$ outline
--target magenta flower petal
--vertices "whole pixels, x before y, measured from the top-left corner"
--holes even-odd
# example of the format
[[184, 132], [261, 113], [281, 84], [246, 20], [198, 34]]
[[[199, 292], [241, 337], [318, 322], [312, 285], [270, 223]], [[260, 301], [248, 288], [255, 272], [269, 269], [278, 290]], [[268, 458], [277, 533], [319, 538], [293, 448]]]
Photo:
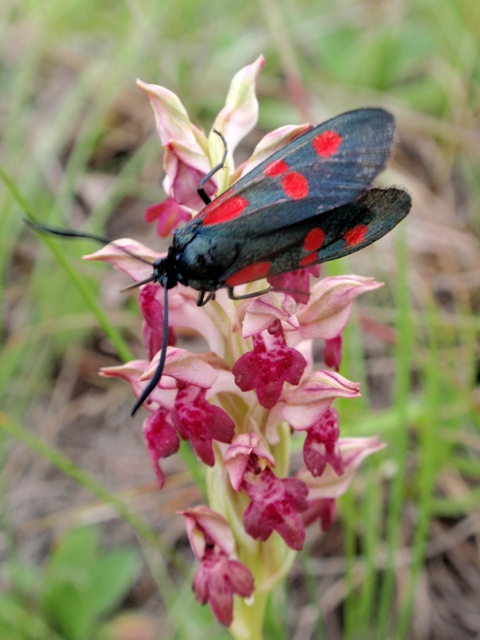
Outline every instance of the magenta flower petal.
[[285, 382], [296, 386], [299, 382], [307, 363], [305, 359], [296, 349], [288, 347], [285, 341], [284, 333], [279, 321], [277, 319], [268, 331], [264, 331], [259, 335], [253, 336], [254, 349], [240, 357], [232, 368], [236, 383], [242, 391], [256, 390], [259, 403], [265, 408], [270, 409], [278, 402]]
[[318, 477], [314, 477], [306, 468], [300, 471], [296, 477], [302, 480], [308, 488], [308, 496], [309, 500], [315, 500], [325, 498], [337, 498], [345, 493], [353, 479], [358, 468], [362, 461], [370, 455], [379, 451], [385, 447], [385, 444], [375, 437], [369, 438], [342, 438], [338, 440], [338, 445], [344, 466], [344, 471], [342, 475], [337, 475], [330, 465], [327, 465], [323, 474]]
[[171, 198], [167, 198], [162, 202], [152, 205], [145, 210], [145, 221], [149, 223], [153, 222], [157, 222], [157, 235], [164, 238], [170, 236], [173, 230], [182, 222], [188, 222], [191, 218], [191, 213], [184, 207], [178, 204]]
[[305, 526], [308, 526], [312, 524], [317, 520], [319, 520], [322, 531], [326, 531], [329, 530], [334, 520], [336, 513], [336, 499], [325, 498], [327, 499], [320, 499], [309, 501], [308, 510], [302, 513], [302, 518]]
[[234, 435], [234, 423], [224, 410], [205, 401], [206, 389], [199, 389], [191, 385], [179, 389], [175, 403], [173, 418], [174, 424], [182, 438], [189, 441], [200, 459], [209, 466], [215, 465], [215, 459], [212, 444], [213, 439], [229, 444], [232, 440]]
[[162, 345], [163, 335], [163, 322], [164, 318], [163, 311], [163, 305], [156, 299], [159, 289], [158, 285], [147, 284], [141, 288], [138, 299], [140, 310], [144, 319], [143, 326], [143, 334], [145, 350], [149, 358], [152, 358], [160, 349]]
[[288, 294], [298, 303], [307, 304], [310, 297], [310, 274], [315, 274], [317, 278], [319, 274], [319, 265], [313, 265], [315, 266], [296, 270], [280, 275], [267, 277], [268, 282], [275, 290], [282, 291]]
[[344, 465], [337, 442], [339, 437], [339, 423], [338, 414], [336, 410], [330, 408], [323, 415], [318, 422], [308, 428], [303, 450], [304, 461], [307, 468], [315, 477], [322, 475], [328, 463], [338, 476], [342, 475], [344, 471]]
[[308, 508], [307, 496], [309, 491], [304, 483], [295, 478], [278, 479], [269, 468], [261, 473], [257, 475], [250, 474], [249, 479], [245, 481], [245, 490], [252, 501], [244, 513], [244, 521], [245, 531], [255, 539], [264, 541], [268, 539], [274, 530], [282, 536], [288, 546], [295, 550], [301, 550], [305, 541], [305, 532], [302, 520], [299, 514]]
[[162, 408], [150, 414], [144, 421], [143, 428], [144, 438], [152, 465], [156, 474], [160, 489], [164, 486], [164, 476], [159, 463], [160, 459], [167, 457], [175, 453], [178, 449], [180, 444], [179, 439], [174, 428], [167, 419], [169, 412]]
[[323, 359], [326, 365], [331, 368], [338, 372], [341, 364], [342, 354], [343, 337], [341, 334], [336, 337], [331, 339], [326, 339], [324, 348]]
[[253, 576], [248, 568], [233, 558], [235, 543], [229, 524], [223, 516], [204, 506], [199, 506], [181, 513], [184, 517], [189, 540], [195, 555], [200, 561], [200, 566], [194, 579], [193, 587], [197, 600], [203, 604], [209, 603], [216, 618], [223, 624], [228, 626], [232, 623], [233, 603], [233, 595], [237, 594], [242, 597], [250, 597], [254, 589]]
[[193, 582], [193, 590], [198, 601], [203, 604], [209, 602], [212, 611], [219, 622], [226, 626], [231, 626], [233, 619], [233, 597], [235, 593], [242, 597], [250, 597], [254, 590], [254, 583], [252, 574], [246, 566], [235, 560], [230, 560], [223, 554], [212, 549], [208, 549], [201, 561]]

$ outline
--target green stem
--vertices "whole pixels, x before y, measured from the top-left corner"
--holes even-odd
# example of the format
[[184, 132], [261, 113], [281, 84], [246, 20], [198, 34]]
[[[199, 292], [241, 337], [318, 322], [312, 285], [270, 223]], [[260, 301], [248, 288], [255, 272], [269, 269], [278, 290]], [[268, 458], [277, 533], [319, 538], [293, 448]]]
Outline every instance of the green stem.
[[268, 595], [264, 592], [258, 592], [256, 591], [251, 601], [240, 598], [235, 598], [234, 609], [234, 620], [229, 630], [235, 640], [263, 640], [263, 629], [266, 604]]

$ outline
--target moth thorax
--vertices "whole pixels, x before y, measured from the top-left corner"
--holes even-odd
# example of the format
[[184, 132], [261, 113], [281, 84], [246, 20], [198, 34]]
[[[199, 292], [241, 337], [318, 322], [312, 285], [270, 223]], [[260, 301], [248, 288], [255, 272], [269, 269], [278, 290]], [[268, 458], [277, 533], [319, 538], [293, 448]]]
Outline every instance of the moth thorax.
[[173, 257], [169, 251], [166, 257], [155, 260], [153, 264], [153, 277], [154, 281], [159, 283], [163, 287], [169, 289], [175, 287], [178, 281], [176, 275]]

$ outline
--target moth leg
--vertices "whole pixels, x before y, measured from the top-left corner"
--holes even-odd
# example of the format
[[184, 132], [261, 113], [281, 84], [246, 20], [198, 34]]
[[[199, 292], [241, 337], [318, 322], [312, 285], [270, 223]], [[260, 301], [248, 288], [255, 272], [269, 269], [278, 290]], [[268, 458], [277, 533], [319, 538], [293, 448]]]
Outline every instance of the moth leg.
[[228, 295], [230, 299], [235, 300], [241, 300], [248, 299], [260, 296], [269, 292], [273, 290], [273, 287], [269, 287], [259, 291], [241, 295], [235, 295], [233, 287], [228, 287]]
[[197, 306], [203, 306], [208, 302], [211, 300], [215, 299], [215, 292], [212, 292], [200, 291], [196, 303]]
[[205, 175], [199, 183], [197, 188], [197, 192], [200, 197], [206, 205], [210, 204], [211, 199], [206, 193], [204, 189], [205, 185], [212, 176], [224, 167], [228, 151], [226, 141], [223, 135], [218, 131], [214, 128], [214, 132], [220, 137], [222, 141], [224, 146], [224, 150], [222, 158], [220, 162], [209, 172]]

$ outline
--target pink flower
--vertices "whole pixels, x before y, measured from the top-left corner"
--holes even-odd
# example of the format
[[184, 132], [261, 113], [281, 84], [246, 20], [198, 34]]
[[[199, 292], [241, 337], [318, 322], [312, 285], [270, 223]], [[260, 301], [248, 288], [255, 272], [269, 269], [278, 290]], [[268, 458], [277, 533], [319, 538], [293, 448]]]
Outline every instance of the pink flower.
[[325, 465], [323, 473], [316, 477], [306, 468], [297, 473], [297, 478], [303, 481], [308, 489], [308, 508], [301, 514], [306, 527], [319, 520], [322, 530], [326, 531], [331, 525], [335, 514], [336, 499], [345, 493], [353, 479], [354, 475], [362, 461], [368, 456], [381, 450], [385, 445], [377, 438], [346, 438], [338, 440], [338, 452], [342, 462], [343, 471], [340, 473], [329, 464]]
[[168, 198], [162, 202], [152, 205], [145, 210], [145, 221], [149, 223], [157, 221], [157, 234], [161, 237], [168, 237], [177, 226], [182, 222], [188, 222], [191, 218], [191, 214], [185, 207], [180, 205], [172, 198]]
[[326, 339], [325, 342], [323, 357], [325, 364], [336, 371], [338, 371], [341, 363], [342, 353], [343, 336], [341, 334], [331, 339]]
[[192, 548], [200, 564], [193, 582], [193, 587], [197, 600], [203, 604], [209, 602], [213, 612], [218, 621], [227, 626], [231, 625], [233, 618], [233, 595], [237, 594], [241, 597], [248, 597], [252, 595], [254, 588], [253, 577], [249, 569], [234, 558], [234, 540], [227, 522], [221, 515], [205, 507], [199, 507], [182, 512], [186, 522], [187, 531]]
[[140, 310], [144, 319], [143, 324], [143, 334], [145, 350], [150, 360], [160, 350], [163, 337], [163, 306], [156, 298], [159, 288], [157, 285], [147, 284], [140, 289], [139, 296], [139, 304]]
[[152, 465], [157, 477], [160, 488], [163, 488], [165, 479], [159, 463], [160, 459], [171, 455], [177, 452], [180, 444], [179, 439], [174, 428], [168, 420], [168, 412], [164, 409], [159, 409], [148, 416], [144, 422], [143, 429], [144, 437]]
[[304, 444], [303, 454], [306, 467], [314, 477], [322, 475], [328, 462], [338, 476], [343, 475], [344, 467], [343, 460], [337, 443], [339, 436], [339, 423], [338, 414], [335, 410], [330, 408], [322, 416], [319, 420], [308, 428]]
[[310, 302], [298, 310], [298, 315], [301, 328], [301, 335], [305, 338], [320, 338], [326, 340], [335, 338], [342, 333], [348, 321], [354, 299], [363, 293], [377, 289], [384, 285], [376, 282], [371, 278], [356, 276], [337, 276], [319, 280], [312, 286]]
[[179, 389], [175, 402], [174, 411], [172, 417], [176, 428], [183, 439], [188, 440], [201, 460], [209, 466], [214, 466], [215, 460], [212, 445], [213, 438], [219, 442], [230, 443], [234, 435], [234, 423], [224, 410], [206, 402], [205, 397], [206, 393], [205, 389], [199, 389], [190, 385]]
[[273, 288], [279, 291], [284, 291], [288, 292], [296, 302], [304, 304], [308, 303], [310, 296], [310, 275], [317, 277], [320, 275], [320, 265], [315, 265], [307, 268], [297, 270], [284, 274], [268, 277], [268, 281]]
[[[246, 67], [236, 74], [232, 81], [225, 106], [218, 115], [208, 137], [190, 122], [186, 109], [173, 93], [162, 87], [137, 80], [137, 85], [144, 91], [150, 100], [155, 116], [157, 132], [164, 149], [164, 168], [166, 176], [163, 185], [164, 190], [168, 197], [165, 205], [155, 205], [155, 212], [150, 209], [149, 217], [154, 219], [159, 215], [161, 235], [165, 233], [165, 227], [173, 228], [190, 213], [198, 212], [204, 204], [197, 192], [199, 182], [221, 158], [223, 153], [223, 143], [214, 130], [222, 132], [227, 144], [228, 154], [227, 168], [218, 173], [208, 181], [204, 188], [209, 198], [219, 191], [223, 192], [234, 169], [232, 153], [240, 140], [254, 127], [258, 116], [258, 104], [255, 94], [255, 81], [264, 63], [264, 59], [261, 55], [253, 64]], [[181, 208], [175, 210], [174, 203]]]
[[253, 576], [246, 566], [235, 560], [230, 560], [222, 553], [213, 549], [208, 549], [200, 562], [200, 566], [193, 580], [193, 590], [198, 601], [202, 604], [209, 603], [215, 616], [220, 623], [230, 627], [233, 620], [233, 595], [237, 594], [245, 598], [251, 596], [254, 589]]
[[337, 498], [345, 493], [354, 477], [355, 473], [363, 460], [370, 455], [378, 452], [386, 446], [376, 437], [370, 438], [339, 438], [338, 443], [339, 451], [343, 461], [344, 470], [342, 474], [338, 475], [330, 465], [327, 465], [322, 475], [318, 477], [314, 477], [305, 467], [295, 476], [304, 482], [308, 488], [308, 497], [309, 501], [313, 500]]
[[266, 409], [270, 409], [279, 401], [285, 381], [296, 386], [299, 382], [307, 363], [304, 357], [296, 350], [287, 346], [283, 330], [278, 319], [265, 331], [253, 337], [254, 350], [245, 354], [235, 363], [232, 369], [236, 383], [243, 392], [256, 389], [259, 403]]
[[[163, 185], [165, 193], [179, 205], [183, 205], [196, 210], [202, 208], [202, 201], [196, 191], [199, 181], [211, 170], [209, 159], [204, 152], [206, 145], [206, 139], [203, 133], [190, 122], [187, 112], [177, 97], [170, 91], [157, 85], [148, 84], [138, 80], [136, 85], [144, 91], [150, 100], [155, 116], [157, 131], [164, 148], [164, 168], [166, 176]], [[211, 179], [206, 187], [208, 195], [213, 195], [217, 190], [217, 182]]]
[[300, 514], [308, 508], [307, 498], [308, 490], [304, 483], [295, 478], [287, 478], [281, 479], [275, 476], [271, 470], [267, 469], [258, 475], [250, 474], [248, 479], [244, 483], [245, 490], [251, 501], [244, 514], [245, 531], [255, 539], [264, 541], [268, 539], [274, 530], [280, 534], [291, 549], [302, 550], [305, 539], [305, 531]]
[[348, 380], [336, 372], [323, 370], [319, 370], [303, 378], [299, 387], [288, 389], [282, 398], [285, 403], [283, 410], [284, 417], [294, 429], [307, 429], [322, 417], [329, 408], [334, 399], [338, 397], [349, 398], [360, 397], [359, 384]]
[[[160, 460], [177, 452], [181, 438], [189, 442], [205, 470], [209, 506], [199, 506], [182, 512], [192, 550], [199, 564], [193, 586], [198, 601], [209, 604], [215, 616], [224, 625], [238, 624], [246, 638], [253, 620], [262, 620], [264, 595], [289, 571], [294, 552], [304, 548], [306, 527], [318, 521], [323, 531], [333, 523], [337, 498], [347, 489], [362, 459], [384, 446], [376, 438], [340, 439], [339, 416], [331, 406], [337, 397], [354, 399], [360, 395], [359, 385], [338, 373], [342, 356], [342, 337], [355, 297], [382, 286], [369, 278], [342, 276], [319, 280], [310, 287], [311, 276], [319, 277], [319, 265], [268, 278], [275, 290], [254, 299], [231, 300], [225, 290], [218, 290], [206, 306], [196, 306], [197, 292], [180, 285], [168, 291], [169, 331], [162, 378], [143, 406], [149, 412], [143, 424], [144, 441], [160, 488], [165, 482]], [[258, 110], [254, 84], [264, 62], [261, 56], [234, 76], [225, 104], [208, 135], [192, 124], [181, 101], [166, 88], [138, 81], [138, 86], [147, 94], [155, 114], [156, 128], [164, 150], [166, 200], [147, 209], [147, 221], [156, 221], [160, 235], [165, 235], [204, 207], [197, 193], [198, 184], [222, 158], [225, 145], [213, 129], [222, 132], [229, 152], [224, 166], [204, 186], [207, 195], [223, 194], [236, 180], [311, 125], [281, 128], [264, 136], [245, 165], [236, 168], [232, 154], [239, 141], [255, 126]], [[141, 285], [139, 295], [146, 359], [103, 369], [101, 375], [125, 379], [138, 399], [155, 373], [162, 354], [165, 302], [163, 289], [153, 282]], [[107, 261], [137, 282], [148, 279], [160, 254], [130, 239], [122, 239], [85, 258]], [[303, 437], [304, 468], [294, 475], [290, 467], [292, 442]], [[248, 615], [233, 621], [234, 597], [250, 598], [254, 591], [253, 575], [260, 596], [251, 598]], [[197, 336], [201, 342], [197, 354], [177, 345], [184, 334]], [[238, 292], [247, 296], [268, 287], [266, 281], [240, 285]], [[323, 345], [323, 366], [314, 365], [313, 340]]]
[[336, 514], [336, 500], [330, 498], [325, 499], [321, 499], [309, 501], [308, 509], [302, 513], [302, 518], [305, 526], [308, 526], [319, 520], [322, 531], [328, 531], [332, 525]]
[[258, 474], [265, 468], [267, 463], [274, 466], [275, 462], [273, 455], [266, 448], [259, 434], [251, 433], [239, 435], [233, 442], [224, 455], [224, 463], [232, 485], [236, 491], [240, 491], [243, 487], [244, 477], [247, 472]]

